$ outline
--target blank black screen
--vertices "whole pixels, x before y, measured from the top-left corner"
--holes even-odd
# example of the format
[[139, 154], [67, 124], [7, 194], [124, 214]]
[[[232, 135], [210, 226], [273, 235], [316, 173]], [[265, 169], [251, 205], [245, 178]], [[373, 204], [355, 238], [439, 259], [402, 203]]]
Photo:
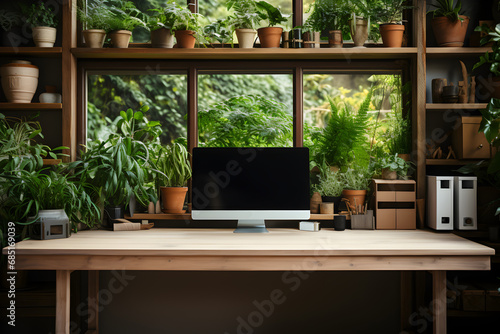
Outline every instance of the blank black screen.
[[192, 206], [194, 210], [309, 210], [309, 155], [308, 148], [194, 148], [192, 163], [193, 174], [192, 179]]

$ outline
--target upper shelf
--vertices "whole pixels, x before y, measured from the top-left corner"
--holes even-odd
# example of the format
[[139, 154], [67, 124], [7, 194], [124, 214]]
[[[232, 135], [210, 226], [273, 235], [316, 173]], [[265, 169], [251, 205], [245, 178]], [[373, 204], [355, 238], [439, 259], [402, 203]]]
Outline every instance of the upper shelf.
[[62, 104], [60, 103], [9, 103], [4, 102], [0, 103], [0, 110], [8, 110], [27, 111], [50, 110], [62, 110]]
[[428, 58], [449, 58], [450, 56], [455, 57], [472, 57], [481, 55], [488, 51], [491, 51], [491, 47], [426, 47], [426, 53]]
[[426, 109], [429, 110], [475, 110], [484, 109], [487, 107], [487, 103], [433, 103], [426, 103]]
[[123, 49], [105, 48], [101, 49], [81, 48], [75, 48], [70, 51], [78, 58], [119, 59], [180, 59], [184, 60], [195, 59], [252, 60], [257, 60], [262, 59], [266, 60], [301, 59], [395, 59], [408, 58], [417, 53], [417, 48], [408, 47], [394, 48], [372, 47], [374, 48], [344, 48], [294, 49], [278, 48], [274, 49], [254, 48], [250, 49], [228, 48], [204, 48], [184, 49], [174, 48], [170, 49], [144, 48], [131, 48]]
[[45, 57], [60, 57], [62, 54], [62, 47], [43, 48], [37, 47], [0, 47], [0, 56], [22, 56]]

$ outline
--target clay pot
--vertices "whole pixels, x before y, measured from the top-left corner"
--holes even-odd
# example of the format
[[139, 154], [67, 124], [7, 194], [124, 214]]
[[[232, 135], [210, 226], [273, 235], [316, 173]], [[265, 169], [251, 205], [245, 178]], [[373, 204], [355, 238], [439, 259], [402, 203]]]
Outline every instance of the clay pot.
[[461, 15], [459, 17], [463, 19], [463, 22], [459, 20], [453, 23], [451, 20], [446, 17], [440, 17], [432, 18], [431, 24], [438, 46], [449, 47], [462, 47], [464, 43], [466, 33], [469, 21], [469, 17]]
[[91, 48], [102, 48], [105, 40], [106, 34], [105, 30], [99, 29], [87, 29], [89, 30], [84, 30], [83, 33], [84, 38], [86, 47]]
[[267, 27], [263, 28], [260, 28], [257, 30], [261, 45], [261, 48], [280, 48], [281, 36], [283, 29], [279, 27]]
[[109, 36], [111, 40], [111, 43], [114, 48], [128, 48], [132, 32], [127, 30], [118, 30], [110, 33]]
[[195, 31], [189, 30], [177, 30], [179, 31], [175, 31], [175, 35], [177, 42], [177, 47], [180, 48], [194, 48], [196, 43], [196, 38], [194, 37]]
[[257, 33], [257, 31], [253, 29], [235, 29], [238, 41], [239, 47], [240, 48], [253, 48], [253, 44], [254, 44]]
[[321, 203], [320, 206], [320, 213], [323, 214], [333, 214], [334, 212], [334, 203], [328, 202], [324, 203]]
[[185, 213], [185, 210], [183, 210], [185, 199], [188, 188], [186, 187], [160, 187], [161, 197], [162, 198], [163, 210], [164, 213], [175, 214]]
[[322, 203], [322, 199], [320, 194], [318, 193], [320, 192], [314, 192], [311, 198], [310, 203], [310, 212], [313, 214], [318, 214], [320, 211], [320, 204]]
[[56, 40], [56, 36], [57, 30], [56, 28], [48, 27], [34, 27], [32, 30], [33, 40], [36, 46], [39, 47], [53, 47]]
[[352, 38], [354, 43], [354, 47], [359, 48], [365, 47], [364, 46], [364, 44], [368, 37], [368, 20], [361, 17], [356, 17], [355, 22], [355, 24], [352, 19], [349, 22], [350, 29]]
[[321, 33], [319, 32], [305, 32], [303, 36], [304, 38], [304, 47], [307, 48], [320, 48], [320, 42], [321, 38], [320, 37]]
[[355, 205], [364, 205], [365, 200], [367, 191], [365, 190], [352, 190], [344, 189], [342, 193], [342, 197], [347, 199], [348, 201], [349, 199], [349, 205], [353, 210], [355, 207]]
[[151, 32], [151, 44], [153, 48], [173, 48], [174, 42], [174, 35], [172, 34], [170, 29], [162, 28], [161, 28]]
[[329, 47], [332, 48], [342, 48], [343, 46], [343, 42], [342, 31], [340, 30], [332, 30], [330, 31], [329, 32]]
[[397, 172], [395, 171], [393, 171], [388, 168], [383, 168], [381, 173], [382, 179], [387, 180], [397, 180]]
[[380, 24], [379, 28], [383, 42], [383, 47], [401, 47], [403, 42], [403, 37], [405, 29], [405, 26], [401, 24], [387, 23], [385, 24]]
[[12, 103], [30, 103], [36, 91], [38, 83], [39, 70], [37, 66], [33, 65], [28, 61], [13, 61], [12, 63], [0, 66], [0, 72], [2, 87], [8, 101]]

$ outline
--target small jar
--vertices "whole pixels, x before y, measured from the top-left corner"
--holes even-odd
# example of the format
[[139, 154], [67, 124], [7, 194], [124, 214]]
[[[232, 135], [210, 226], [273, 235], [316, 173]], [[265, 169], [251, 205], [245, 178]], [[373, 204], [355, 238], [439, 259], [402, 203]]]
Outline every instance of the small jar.
[[61, 94], [57, 93], [57, 90], [55, 86], [46, 86], [46, 92], [40, 94], [39, 99], [41, 103], [60, 103], [62, 102], [62, 98]]

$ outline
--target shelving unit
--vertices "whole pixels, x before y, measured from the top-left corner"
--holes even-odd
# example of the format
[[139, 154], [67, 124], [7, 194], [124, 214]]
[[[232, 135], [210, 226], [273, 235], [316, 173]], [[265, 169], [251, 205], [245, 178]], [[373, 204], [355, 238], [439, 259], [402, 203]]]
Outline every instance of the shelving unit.
[[450, 159], [426, 159], [426, 165], [433, 166], [454, 166], [465, 165], [478, 162], [482, 160], [470, 160]]
[[468, 103], [466, 104], [452, 103], [426, 103], [426, 110], [477, 110], [484, 109], [487, 107], [487, 103], [476, 103], [472, 104]]
[[5, 110], [28, 111], [33, 111], [54, 110], [62, 110], [62, 103], [0, 103], [0, 110]]
[[43, 48], [35, 47], [0, 47], [0, 56], [19, 56], [42, 57], [62, 57], [62, 47]]

